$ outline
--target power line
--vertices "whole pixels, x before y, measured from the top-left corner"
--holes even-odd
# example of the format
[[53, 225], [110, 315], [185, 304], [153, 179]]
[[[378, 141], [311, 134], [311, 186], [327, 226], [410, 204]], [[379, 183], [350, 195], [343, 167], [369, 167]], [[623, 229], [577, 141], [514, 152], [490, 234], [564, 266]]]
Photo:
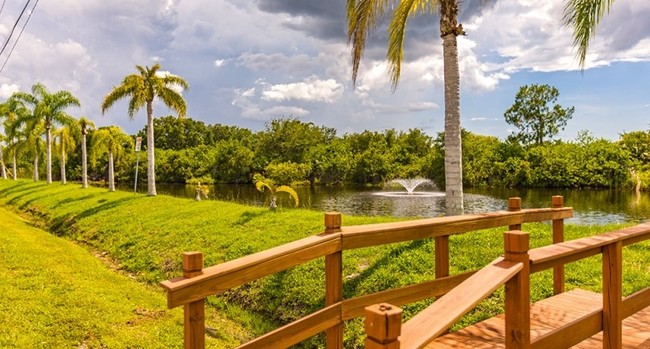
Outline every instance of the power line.
[[1, 74], [5, 67], [17, 44], [21, 37], [23, 32], [29, 21], [31, 17], [34, 12], [39, 0], [36, 0], [25, 22], [22, 27], [20, 32], [6, 58], [3, 64], [0, 68], [0, 74]]
[[1, 56], [4, 52], [18, 24], [29, 4], [31, 0], [27, 0], [19, 16], [15, 22], [10, 33], [4, 43], [2, 47], [2, 49], [0, 49], [0, 54]]
[[3, 0], [2, 4], [0, 8], [0, 14], [1, 14], [4, 8], [4, 7], [6, 0]]

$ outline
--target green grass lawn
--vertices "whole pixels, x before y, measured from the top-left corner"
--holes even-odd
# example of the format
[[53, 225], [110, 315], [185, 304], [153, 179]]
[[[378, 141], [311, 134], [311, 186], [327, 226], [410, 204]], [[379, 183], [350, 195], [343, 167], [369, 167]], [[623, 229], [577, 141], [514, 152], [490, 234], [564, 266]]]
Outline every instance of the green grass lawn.
[[[264, 208], [210, 200], [199, 201], [164, 196], [150, 197], [124, 192], [110, 193], [100, 188], [81, 189], [76, 183], [67, 185], [38, 183], [22, 181], [0, 181], [0, 203], [33, 217], [53, 234], [93, 249], [114, 261], [117, 268], [154, 289], [160, 281], [181, 275], [181, 254], [186, 251], [203, 251], [207, 267], [315, 234], [323, 230], [323, 213], [308, 210], [281, 208], [274, 212]], [[234, 289], [216, 297], [210, 297], [206, 323], [219, 339], [208, 338], [208, 343], [230, 347], [319, 309], [324, 305], [324, 262], [321, 258]], [[433, 279], [433, 241], [426, 239], [344, 252], [344, 297], [348, 298]], [[450, 240], [452, 274], [481, 268], [503, 253], [502, 234], [506, 227], [453, 236]], [[649, 259], [650, 244], [645, 243], [624, 248], [624, 293], [628, 294], [650, 285]], [[593, 257], [567, 266], [567, 289], [578, 287], [600, 292], [601, 278], [600, 257]], [[455, 328], [492, 316], [503, 311], [503, 293], [501, 289], [464, 318]], [[566, 239], [574, 239], [620, 228], [623, 225], [590, 226], [566, 225]], [[551, 228], [548, 223], [525, 224], [522, 230], [530, 232], [533, 247], [551, 243]], [[552, 294], [551, 275], [547, 272], [533, 275], [532, 297], [537, 300]], [[177, 312], [166, 312], [156, 321], [169, 337], [181, 330], [182, 316]], [[361, 320], [346, 323], [345, 348], [363, 347]], [[350, 225], [395, 221], [392, 217], [352, 217], [343, 215], [343, 225]], [[406, 319], [429, 304], [431, 299], [404, 307]], [[304, 347], [322, 347], [322, 337], [305, 342]], [[25, 306], [31, 309], [36, 302], [32, 299]], [[121, 293], [125, 299], [129, 293], [127, 289]], [[130, 284], [134, 288], [142, 288], [141, 284]], [[158, 298], [163, 310], [161, 294], [157, 293]], [[76, 245], [67, 243], [71, 250]], [[0, 340], [6, 336], [0, 331]]]

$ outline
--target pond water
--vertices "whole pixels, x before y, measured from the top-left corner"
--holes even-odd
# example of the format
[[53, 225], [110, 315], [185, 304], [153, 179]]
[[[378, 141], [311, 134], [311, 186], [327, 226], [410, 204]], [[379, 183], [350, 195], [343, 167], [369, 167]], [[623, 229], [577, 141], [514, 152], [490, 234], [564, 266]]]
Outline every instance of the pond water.
[[[480, 213], [506, 209], [508, 197], [520, 197], [524, 208], [550, 207], [551, 197], [555, 195], [564, 195], [566, 206], [574, 207], [574, 218], [567, 221], [571, 223], [592, 224], [631, 222], [641, 222], [650, 220], [650, 192], [636, 194], [632, 191], [608, 190], [543, 189], [465, 189], [465, 213]], [[429, 188], [416, 188], [413, 195], [406, 195], [406, 191], [397, 188], [383, 189], [375, 187], [317, 187], [297, 187], [301, 207], [322, 211], [337, 211], [345, 214], [370, 216], [383, 215], [424, 218], [442, 216], [445, 211], [444, 194]], [[253, 185], [220, 185], [210, 185], [209, 198], [260, 206], [268, 205], [269, 198], [267, 194], [258, 192]], [[157, 184], [157, 193], [181, 197], [194, 198], [195, 189], [194, 185]], [[278, 193], [278, 204], [282, 207], [293, 207], [293, 202], [286, 193]], [[146, 184], [140, 184], [138, 192], [146, 193]], [[121, 189], [129, 191], [134, 189], [125, 184]]]

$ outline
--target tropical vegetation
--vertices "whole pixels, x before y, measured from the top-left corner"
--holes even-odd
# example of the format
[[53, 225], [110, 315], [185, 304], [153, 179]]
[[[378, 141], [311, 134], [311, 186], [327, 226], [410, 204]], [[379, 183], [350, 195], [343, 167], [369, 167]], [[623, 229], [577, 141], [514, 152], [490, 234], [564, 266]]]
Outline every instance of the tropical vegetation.
[[444, 142], [444, 164], [446, 200], [446, 213], [450, 215], [463, 214], [463, 183], [460, 108], [460, 78], [458, 58], [457, 37], [466, 34], [458, 20], [459, 0], [416, 0], [404, 1], [374, 0], [347, 0], [348, 41], [351, 45], [352, 57], [352, 80], [356, 81], [368, 34], [375, 28], [377, 21], [392, 11], [388, 31], [388, 45], [387, 56], [392, 85], [395, 90], [399, 81], [404, 53], [403, 49], [408, 18], [417, 14], [438, 14], [440, 35], [443, 43], [445, 119]]
[[127, 75], [120, 84], [112, 89], [104, 98], [101, 108], [103, 114], [117, 101], [124, 98], [129, 98], [128, 115], [132, 120], [141, 107], [146, 107], [147, 119], [147, 161], [148, 195], [153, 196], [157, 195], [155, 180], [155, 166], [153, 110], [154, 99], [160, 100], [168, 107], [178, 113], [179, 118], [185, 117], [187, 107], [184, 99], [178, 89], [184, 90], [189, 88], [189, 84], [181, 77], [160, 70], [160, 64], [155, 64], [151, 67], [136, 66], [138, 73]]

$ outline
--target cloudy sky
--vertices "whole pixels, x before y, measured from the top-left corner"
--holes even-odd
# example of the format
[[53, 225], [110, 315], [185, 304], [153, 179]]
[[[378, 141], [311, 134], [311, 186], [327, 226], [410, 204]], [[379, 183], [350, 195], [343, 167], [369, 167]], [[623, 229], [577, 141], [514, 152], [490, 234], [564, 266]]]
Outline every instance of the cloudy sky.
[[[381, 25], [369, 41], [356, 87], [351, 84], [350, 52], [346, 39], [345, 0], [123, 0], [40, 0], [0, 76], [0, 100], [9, 97], [15, 90], [28, 91], [35, 82], [43, 82], [50, 91], [69, 90], [79, 98], [83, 107], [68, 110], [73, 116], [87, 116], [99, 125], [118, 124], [131, 134], [145, 126], [144, 110], [132, 121], [128, 119], [126, 103], [118, 103], [102, 117], [99, 106], [104, 95], [126, 75], [136, 72], [135, 65], [162, 64], [162, 69], [186, 78], [191, 88], [183, 93], [188, 103], [188, 116], [210, 124], [219, 123], [261, 130], [269, 120], [285, 116], [336, 128], [339, 134], [372, 130], [419, 128], [432, 135], [442, 130], [444, 121], [441, 46], [437, 17], [417, 16], [409, 22], [401, 81], [396, 91], [392, 93], [385, 63], [386, 31]], [[563, 1], [532, 0], [498, 1], [465, 0], [460, 17], [468, 36], [459, 39], [462, 126], [473, 132], [504, 137], [512, 130], [502, 117], [521, 85], [536, 83], [556, 86], [560, 92], [559, 104], [575, 107], [575, 113], [561, 137], [573, 140], [580, 130], [590, 130], [595, 136], [616, 139], [621, 132], [650, 129], [650, 0], [617, 1], [592, 42], [585, 71], [581, 73], [573, 55], [571, 33], [561, 25]], [[0, 37], [6, 41], [26, 0], [7, 2], [0, 13]], [[26, 17], [35, 4], [32, 0], [0, 59], [4, 63]], [[155, 116], [170, 115], [170, 111], [161, 105], [155, 105]]]

